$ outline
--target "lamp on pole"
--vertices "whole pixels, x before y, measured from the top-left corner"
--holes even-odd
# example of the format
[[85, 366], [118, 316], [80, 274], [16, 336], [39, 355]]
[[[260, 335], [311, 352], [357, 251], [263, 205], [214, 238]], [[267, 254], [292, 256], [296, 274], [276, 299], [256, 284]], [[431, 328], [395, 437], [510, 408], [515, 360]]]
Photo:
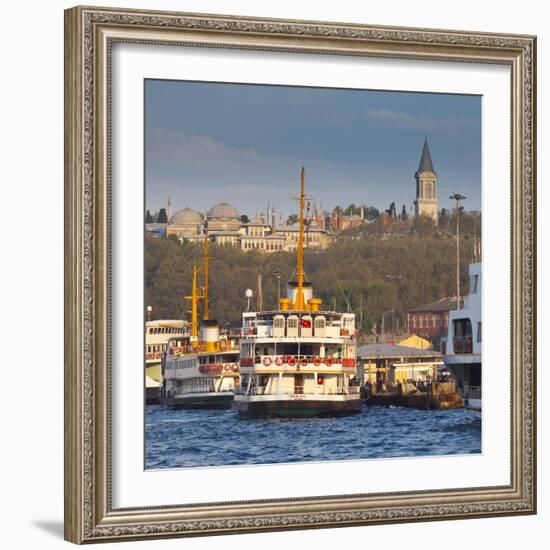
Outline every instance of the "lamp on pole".
[[253, 296], [253, 291], [250, 289], [246, 289], [245, 294], [246, 299], [247, 297], [247, 312], [250, 311], [250, 303], [251, 299]]
[[459, 224], [459, 202], [467, 198], [459, 193], [453, 193], [449, 198], [456, 201], [456, 256], [457, 260], [456, 277], [457, 290], [456, 294], [457, 298], [457, 302], [456, 309], [460, 309], [460, 260], [459, 237], [460, 233]]
[[277, 280], [277, 304], [279, 304], [281, 296], [280, 293], [280, 288], [281, 272], [277, 270], [278, 271], [274, 271], [273, 274]]

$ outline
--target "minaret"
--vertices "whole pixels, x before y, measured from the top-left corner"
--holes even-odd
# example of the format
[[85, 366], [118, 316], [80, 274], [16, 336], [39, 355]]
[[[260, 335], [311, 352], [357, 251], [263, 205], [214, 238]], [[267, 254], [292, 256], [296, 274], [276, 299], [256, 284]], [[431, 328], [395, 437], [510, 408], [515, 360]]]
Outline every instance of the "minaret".
[[170, 196], [167, 201], [167, 205], [166, 210], [168, 222], [170, 222], [170, 221], [172, 217], [172, 212], [171, 201]]
[[276, 215], [275, 206], [273, 203], [271, 211], [271, 219], [267, 221], [271, 223], [271, 229], [272, 233], [275, 233], [276, 219]]
[[437, 225], [438, 215], [438, 204], [436, 190], [437, 174], [434, 169], [426, 137], [424, 144], [418, 170], [415, 174], [416, 184], [415, 217], [417, 218], [423, 215], [430, 217]]

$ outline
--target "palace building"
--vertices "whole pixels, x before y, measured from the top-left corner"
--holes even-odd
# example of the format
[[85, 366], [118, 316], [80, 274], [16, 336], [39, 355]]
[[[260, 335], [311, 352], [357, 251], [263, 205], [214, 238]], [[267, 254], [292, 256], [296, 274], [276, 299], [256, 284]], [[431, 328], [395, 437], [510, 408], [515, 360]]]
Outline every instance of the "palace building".
[[[176, 235], [181, 241], [202, 242], [207, 234], [210, 241], [222, 246], [231, 246], [240, 248], [247, 251], [256, 250], [269, 253], [280, 251], [296, 251], [298, 244], [299, 224], [290, 225], [276, 224], [276, 213], [274, 208], [268, 207], [267, 213], [258, 215], [247, 222], [243, 222], [237, 208], [226, 202], [222, 202], [215, 205], [204, 214], [187, 207], [177, 211], [170, 217], [167, 224], [151, 223], [146, 224], [146, 230], [154, 234], [167, 236]], [[324, 249], [333, 240], [333, 234], [317, 224], [316, 220], [311, 219], [307, 225], [304, 242], [306, 247], [310, 249]]]

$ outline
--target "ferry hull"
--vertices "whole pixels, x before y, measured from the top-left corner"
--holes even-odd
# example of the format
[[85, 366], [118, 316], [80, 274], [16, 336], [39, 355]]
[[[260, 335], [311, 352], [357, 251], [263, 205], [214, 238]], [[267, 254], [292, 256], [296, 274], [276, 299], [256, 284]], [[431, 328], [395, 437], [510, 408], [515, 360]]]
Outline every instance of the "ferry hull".
[[360, 412], [363, 404], [358, 395], [357, 398], [334, 401], [311, 399], [306, 400], [298, 399], [251, 400], [244, 398], [233, 400], [233, 408], [237, 410], [242, 416], [268, 416], [291, 417], [303, 417], [339, 415], [352, 414]]
[[160, 388], [158, 387], [148, 387], [145, 392], [146, 402], [147, 405], [156, 404], [160, 404]]
[[160, 397], [159, 400], [161, 403], [174, 408], [183, 409], [227, 409], [231, 408], [234, 396], [233, 392], [211, 392], [207, 393], [188, 394], [166, 397]]

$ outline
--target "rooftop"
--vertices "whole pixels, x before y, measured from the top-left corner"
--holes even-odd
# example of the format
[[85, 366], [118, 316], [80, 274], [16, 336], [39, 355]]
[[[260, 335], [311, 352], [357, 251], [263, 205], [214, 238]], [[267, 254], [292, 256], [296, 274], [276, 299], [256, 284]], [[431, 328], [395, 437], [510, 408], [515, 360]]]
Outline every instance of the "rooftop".
[[426, 172], [430, 172], [435, 173], [428, 145], [427, 138], [424, 143], [423, 149], [419, 166], [418, 173]]
[[357, 352], [358, 357], [386, 357], [390, 358], [405, 357], [434, 357], [441, 358], [442, 354], [438, 351], [422, 349], [406, 346], [401, 346], [396, 344], [376, 343], [358, 347]]
[[[410, 308], [407, 312], [427, 312], [448, 311], [452, 310], [457, 309], [456, 304], [456, 295], [451, 297], [445, 297], [439, 300], [423, 305], [416, 307]], [[463, 304], [463, 297], [460, 301], [461, 307]]]

